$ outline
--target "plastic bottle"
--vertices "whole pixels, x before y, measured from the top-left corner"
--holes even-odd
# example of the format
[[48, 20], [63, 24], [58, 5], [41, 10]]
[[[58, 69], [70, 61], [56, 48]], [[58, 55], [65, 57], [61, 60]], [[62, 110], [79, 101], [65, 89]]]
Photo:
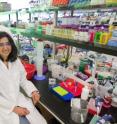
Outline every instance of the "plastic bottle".
[[101, 108], [103, 100], [104, 99], [99, 96], [98, 95], [95, 99], [95, 106], [97, 110], [97, 116], [100, 112]]
[[106, 45], [108, 42], [110, 35], [109, 33], [105, 32], [101, 34], [99, 43], [102, 44]]
[[94, 43], [99, 43], [101, 34], [103, 33], [101, 32], [96, 32], [94, 40]]
[[89, 90], [87, 86], [86, 86], [82, 89], [81, 98], [81, 99], [86, 100], [88, 99], [89, 95]]
[[116, 4], [116, 0], [106, 0], [106, 4], [108, 5], [112, 5]]
[[112, 119], [112, 115], [109, 115], [105, 114], [105, 115], [98, 120], [97, 120], [96, 124], [106, 124], [106, 122], [110, 122]]
[[79, 67], [79, 71], [83, 73], [84, 73], [84, 72], [86, 65], [90, 64], [89, 63], [89, 60], [87, 59], [81, 59]]
[[42, 35], [42, 26], [40, 24], [37, 29], [38, 34], [41, 35]]

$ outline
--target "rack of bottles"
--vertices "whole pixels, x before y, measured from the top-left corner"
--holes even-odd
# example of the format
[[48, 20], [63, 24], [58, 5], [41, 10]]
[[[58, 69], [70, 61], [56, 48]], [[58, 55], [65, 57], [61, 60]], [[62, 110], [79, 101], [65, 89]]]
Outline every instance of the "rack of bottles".
[[[117, 56], [117, 27], [117, 16], [116, 9], [117, 3], [115, 0], [111, 1], [107, 0], [84, 0], [80, 1], [76, 0], [77, 1], [69, 0], [62, 1], [57, 0], [45, 1], [44, 6], [40, 8], [39, 6], [42, 6], [43, 2], [43, 0], [39, 1], [38, 5], [34, 6], [29, 9], [24, 9], [25, 13], [29, 13], [29, 20], [31, 23], [31, 14], [34, 14], [35, 12], [46, 11], [53, 11], [57, 13], [62, 10], [68, 10], [72, 11], [72, 16], [62, 17], [57, 17], [56, 26], [51, 25], [53, 24], [49, 24], [43, 25], [44, 24], [36, 25], [36, 27], [25, 27], [25, 29], [11, 28], [11, 32], [20, 34], [19, 33], [25, 36], [30, 37], [42, 38], [43, 39], [49, 40], [56, 43], [63, 43], [69, 45], [86, 49], [94, 51], [103, 53]], [[18, 13], [22, 10], [18, 10], [17, 12], [16, 10], [16, 21], [20, 21], [18, 19]], [[10, 12], [8, 12], [9, 18], [10, 20]], [[78, 16], [74, 16], [76, 12]], [[105, 16], [103, 13], [106, 12]], [[100, 17], [101, 15], [105, 17]], [[116, 21], [114, 23], [113, 19], [114, 20]], [[109, 12], [109, 14], [106, 13], [107, 12]], [[82, 14], [81, 15], [81, 16], [78, 15]], [[93, 12], [93, 17], [92, 15]], [[94, 14], [96, 13], [97, 15]], [[109, 15], [112, 14], [111, 16]]]
[[92, 44], [85, 42], [79, 42], [76, 40], [61, 38], [55, 37], [57, 36], [53, 36], [42, 34], [38, 34], [38, 32], [32, 33], [28, 30], [23, 29], [11, 28], [10, 29], [11, 31], [16, 34], [20, 34], [30, 38], [35, 37], [35, 38], [39, 38], [51, 41], [57, 43], [64, 44], [72, 46], [81, 48], [94, 51], [107, 54], [117, 56], [117, 51], [116, 47], [112, 47], [105, 45], [97, 44], [96, 46], [93, 44]]

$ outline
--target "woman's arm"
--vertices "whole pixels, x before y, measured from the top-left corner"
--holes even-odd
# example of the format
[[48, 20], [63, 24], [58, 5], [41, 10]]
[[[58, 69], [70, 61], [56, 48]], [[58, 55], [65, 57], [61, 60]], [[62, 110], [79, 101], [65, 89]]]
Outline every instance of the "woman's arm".
[[26, 72], [24, 68], [24, 67], [20, 61], [19, 60], [20, 74], [20, 81], [21, 83], [20, 84], [21, 86], [30, 98], [31, 96], [34, 104], [35, 104], [39, 101], [40, 97], [40, 95], [37, 89], [32, 83], [32, 82], [27, 80], [26, 77]]

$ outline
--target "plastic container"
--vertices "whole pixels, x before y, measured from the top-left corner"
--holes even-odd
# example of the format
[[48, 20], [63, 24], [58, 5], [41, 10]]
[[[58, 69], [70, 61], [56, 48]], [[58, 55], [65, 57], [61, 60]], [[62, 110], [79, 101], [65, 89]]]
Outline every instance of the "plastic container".
[[79, 67], [79, 71], [84, 73], [84, 72], [86, 65], [90, 64], [89, 63], [89, 60], [87, 59], [81, 59]]
[[61, 99], [65, 101], [70, 101], [73, 97], [73, 95], [66, 90], [60, 86], [58, 85], [54, 85], [56, 86], [50, 87], [50, 91]]
[[73, 94], [74, 97], [79, 96], [80, 96], [82, 91], [83, 85], [80, 83], [76, 82], [72, 79], [67, 79], [66, 81], [62, 81], [60, 84], [60, 86], [67, 90], [68, 91]]
[[75, 122], [79, 124], [84, 123], [86, 119], [87, 115], [87, 113], [85, 109], [84, 110], [82, 109], [81, 111], [81, 108], [78, 112], [76, 109], [72, 108], [71, 111], [71, 119]]
[[25, 69], [27, 73], [27, 76], [26, 76], [28, 80], [32, 79], [33, 76], [36, 71], [36, 68], [34, 64], [23, 64]]
[[96, 32], [94, 40], [94, 43], [99, 43], [102, 32]]
[[47, 59], [48, 69], [50, 71], [52, 71], [52, 67], [54, 63], [55, 65], [57, 62], [57, 60], [51, 59]]
[[72, 105], [71, 103], [71, 118], [74, 122], [79, 123], [77, 124], [85, 123], [85, 121], [87, 117], [87, 101], [81, 100], [82, 99], [72, 98], [71, 101]]
[[[97, 114], [97, 109], [95, 105], [97, 105], [95, 103], [95, 99], [91, 98], [88, 103], [88, 113], [92, 114], [93, 115]], [[100, 113], [102, 107], [102, 103], [100, 103], [100, 106], [98, 114]]]
[[114, 6], [112, 5], [116, 6], [117, 5], [117, 1], [115, 0], [106, 0], [106, 5], [109, 5]]
[[101, 34], [99, 43], [105, 45], [107, 44], [110, 37], [110, 33], [105, 33], [107, 32]]
[[81, 72], [77, 72], [76, 76], [85, 81], [85, 80], [89, 79], [87, 78], [89, 77]]
[[55, 86], [56, 84], [56, 79], [54, 78], [49, 78], [49, 87], [51, 87], [51, 88]]
[[94, 116], [93, 117], [89, 124], [96, 124], [99, 119], [100, 118], [102, 118], [96, 115]]
[[90, 37], [89, 40], [90, 38], [89, 42], [92, 43], [94, 42], [95, 32], [93, 31], [91, 32], [90, 33]]
[[42, 35], [42, 30], [43, 30], [41, 25], [37, 27], [37, 33], [40, 35]]
[[82, 89], [81, 98], [83, 100], [87, 100], [89, 96], [89, 90], [87, 86], [86, 86]]

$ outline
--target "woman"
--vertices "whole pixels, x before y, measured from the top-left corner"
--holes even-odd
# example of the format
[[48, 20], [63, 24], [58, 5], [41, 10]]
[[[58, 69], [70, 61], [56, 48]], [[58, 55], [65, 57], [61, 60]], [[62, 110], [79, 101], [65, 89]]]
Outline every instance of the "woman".
[[[0, 124], [28, 124], [46, 124], [46, 121], [36, 109], [33, 104], [33, 103], [36, 104], [39, 100], [40, 96], [38, 92], [36, 91], [38, 91], [31, 82], [26, 79], [26, 73], [24, 68], [20, 61], [17, 57], [17, 49], [13, 41], [12, 37], [10, 33], [5, 27], [1, 26], [0, 27]], [[32, 97], [32, 100], [24, 96], [20, 91], [20, 87], [22, 87], [25, 91], [29, 97]]]

